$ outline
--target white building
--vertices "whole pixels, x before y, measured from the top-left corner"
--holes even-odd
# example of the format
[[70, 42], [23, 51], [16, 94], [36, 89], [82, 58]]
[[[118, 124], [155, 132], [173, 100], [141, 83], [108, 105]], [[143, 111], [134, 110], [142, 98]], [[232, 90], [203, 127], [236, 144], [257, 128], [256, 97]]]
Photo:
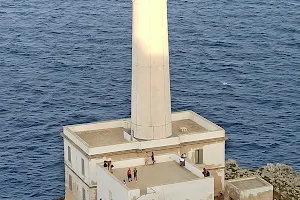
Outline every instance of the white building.
[[[197, 194], [199, 198], [195, 198], [189, 197], [190, 200], [197, 200], [209, 191], [216, 195], [220, 193], [224, 186], [225, 150], [225, 135], [223, 129], [191, 111], [185, 111], [172, 114], [172, 128], [173, 134], [171, 137], [157, 140], [141, 141], [135, 140], [130, 142], [130, 136], [127, 132], [130, 128], [130, 119], [124, 119], [112, 121], [66, 126], [65, 125], [63, 134], [64, 139], [66, 200], [98, 200], [102, 197], [102, 200], [118, 200], [133, 199], [128, 198], [134, 189], [136, 197], [148, 194], [137, 190], [153, 189], [156, 193], [160, 193], [159, 187], [166, 186], [169, 190], [173, 188], [173, 192], [174, 196], [165, 196], [157, 199], [176, 199], [178, 190], [182, 194], [178, 187], [192, 195]], [[129, 182], [125, 188], [121, 183], [124, 178], [127, 182], [126, 171], [127, 167], [138, 167], [138, 185], [131, 186]], [[156, 164], [152, 165], [144, 166], [144, 159], [147, 151], [149, 153], [154, 152]], [[103, 161], [111, 159], [114, 166], [112, 174], [103, 168]], [[187, 153], [185, 169], [179, 166], [179, 157], [182, 153]], [[213, 180], [202, 177], [202, 170], [204, 167], [209, 170]], [[162, 163], [166, 163], [169, 162], [174, 162], [165, 169]], [[120, 194], [126, 193], [126, 196], [118, 197], [118, 187], [120, 190]], [[195, 188], [185, 186], [191, 184], [195, 184]], [[207, 186], [199, 190], [200, 185], [205, 185]], [[168, 180], [169, 176], [177, 179]], [[113, 198], [108, 198], [111, 191]], [[168, 173], [160, 173], [166, 169]], [[150, 157], [148, 162], [151, 163]], [[146, 178], [150, 175], [150, 179]], [[206, 196], [210, 197], [210, 193]], [[210, 198], [202, 198], [206, 200]]]
[[[168, 31], [167, 18], [167, 0], [133, 0], [132, 66], [132, 87], [131, 118], [111, 121], [65, 126], [62, 135], [64, 140], [66, 200], [132, 200], [136, 199], [143, 200], [211, 200], [224, 189], [225, 147], [225, 131], [220, 127], [191, 111], [171, 113], [169, 66]], [[125, 186], [122, 180], [127, 180], [126, 171], [129, 167], [138, 169], [138, 182], [127, 182]], [[151, 152], [154, 152], [156, 163], [152, 165], [145, 165], [145, 157], [149, 157]], [[102, 166], [105, 160], [110, 160], [114, 166], [112, 173]], [[187, 156], [185, 166], [179, 166], [179, 155], [185, 152]], [[208, 169], [211, 177], [203, 177], [202, 168]]]

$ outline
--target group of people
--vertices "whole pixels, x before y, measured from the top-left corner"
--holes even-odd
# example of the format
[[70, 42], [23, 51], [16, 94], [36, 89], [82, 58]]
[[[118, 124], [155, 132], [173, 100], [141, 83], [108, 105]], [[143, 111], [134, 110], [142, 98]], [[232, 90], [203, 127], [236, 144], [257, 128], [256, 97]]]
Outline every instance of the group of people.
[[[145, 159], [145, 163], [146, 167], [148, 164], [148, 157], [149, 157], [147, 152], [146, 151]], [[152, 151], [151, 158], [152, 164], [154, 165], [156, 161], [155, 161], [154, 157], [154, 153]]]
[[[128, 182], [134, 181], [132, 179], [132, 175], [131, 170], [129, 167], [127, 171], [127, 176]], [[137, 181], [137, 170], [138, 169], [134, 168], [133, 172], [133, 176], [136, 183]], [[123, 180], [124, 185], [126, 185], [126, 180]]]
[[111, 161], [111, 159], [107, 160], [109, 161], [104, 161], [104, 167], [107, 168], [112, 174], [112, 169], [114, 166]]
[[[112, 174], [112, 169], [114, 166], [111, 161], [111, 159], [107, 160], [109, 161], [104, 161], [104, 167], [107, 168]], [[185, 158], [187, 157], [185, 153], [182, 153], [180, 159], [180, 166], [185, 166]], [[132, 182], [133, 181], [132, 177], [132, 173], [130, 168], [128, 168], [127, 172], [127, 176], [128, 182]], [[203, 172], [201, 173], [205, 176], [203, 177], [208, 177], [210, 176], [210, 172], [205, 168], [203, 168]], [[134, 168], [133, 173], [133, 177], [135, 181], [136, 183], [137, 181], [137, 172], [138, 172], [136, 168]], [[155, 162], [154, 154], [152, 151], [151, 156], [152, 164], [154, 165], [156, 161]], [[149, 157], [147, 152], [146, 151], [145, 161], [145, 165], [148, 165], [148, 157]], [[124, 185], [126, 185], [126, 180], [123, 180]]]

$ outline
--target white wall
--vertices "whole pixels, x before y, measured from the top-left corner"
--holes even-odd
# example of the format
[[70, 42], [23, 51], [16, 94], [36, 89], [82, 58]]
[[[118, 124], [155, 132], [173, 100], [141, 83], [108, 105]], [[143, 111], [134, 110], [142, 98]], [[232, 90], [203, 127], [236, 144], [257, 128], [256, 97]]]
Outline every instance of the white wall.
[[93, 185], [97, 184], [98, 177], [96, 176], [97, 170], [97, 163], [103, 163], [104, 161], [104, 159], [100, 158], [102, 159], [91, 159], [89, 162], [90, 178], [90, 184]]
[[[150, 193], [143, 195], [138, 198], [138, 200], [159, 200], [158, 195], [159, 194], [153, 193]], [[132, 200], [131, 198], [130, 200]]]
[[157, 193], [158, 197], [158, 200], [187, 200], [185, 199], [192, 200], [213, 200], [214, 198], [214, 181], [213, 177], [206, 177], [208, 178], [204, 178], [186, 182], [172, 184], [166, 185], [150, 187]]
[[185, 162], [185, 168], [197, 176], [202, 178], [203, 177], [204, 177], [201, 170], [198, 170], [200, 169], [188, 162]]
[[225, 166], [225, 142], [223, 141], [224, 142], [215, 143], [207, 145], [204, 146], [203, 151], [203, 160], [206, 165], [218, 165]]
[[72, 132], [69, 128], [65, 126], [64, 128], [63, 126], [63, 133], [65, 136], [63, 137], [66, 137], [74, 143], [81, 149], [86, 153], [88, 154], [89, 153], [89, 149], [87, 144], [84, 140], [80, 139], [80, 137]]
[[200, 133], [196, 133], [186, 134], [179, 135], [179, 137], [180, 143], [189, 142], [205, 140], [216, 139], [223, 138], [225, 137], [225, 133], [224, 130], [218, 130], [216, 131]]
[[97, 182], [97, 198], [103, 200], [110, 200], [109, 197], [109, 191], [111, 191], [113, 200], [127, 200], [129, 197], [129, 189], [109, 172], [105, 169], [97, 165], [96, 172], [97, 180], [102, 180]]
[[[70, 170], [66, 165], [65, 168], [65, 188], [75, 196], [78, 200], [82, 200], [83, 194], [82, 188], [83, 189], [85, 190], [86, 200], [95, 200], [96, 194], [96, 188], [94, 188], [90, 189], [88, 185], [87, 185], [79, 178], [74, 174], [72, 170]], [[69, 175], [71, 175], [72, 179], [72, 190], [70, 190], [69, 185]]]
[[[128, 191], [128, 200], [138, 199], [136, 198], [140, 197], [140, 189], [134, 189], [136, 190], [132, 190]], [[140, 198], [139, 200], [141, 200]]]
[[[89, 163], [89, 159], [80, 151], [71, 144], [68, 140], [64, 138], [64, 160], [67, 165], [82, 179], [85, 183], [89, 185], [90, 183], [90, 178]], [[71, 162], [68, 161], [68, 145], [71, 149]], [[83, 158], [84, 162], [84, 167], [85, 173], [83, 176], [82, 171], [81, 158]]]

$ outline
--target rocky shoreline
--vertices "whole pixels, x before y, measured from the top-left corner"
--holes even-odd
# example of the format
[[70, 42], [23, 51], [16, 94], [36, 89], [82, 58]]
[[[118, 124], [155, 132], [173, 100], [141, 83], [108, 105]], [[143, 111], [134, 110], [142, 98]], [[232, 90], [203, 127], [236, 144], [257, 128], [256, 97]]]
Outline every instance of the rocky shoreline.
[[293, 168], [287, 165], [283, 164], [273, 164], [269, 163], [265, 166], [255, 169], [251, 170], [247, 169], [239, 168], [237, 162], [234, 160], [230, 159], [226, 161], [226, 168], [225, 179], [227, 180], [232, 179], [252, 176], [257, 175], [261, 177], [265, 180], [273, 185], [274, 191], [274, 199], [287, 200], [300, 200], [300, 173], [293, 170]]
[[[294, 171], [292, 167], [284, 164], [273, 164], [269, 163], [265, 166], [261, 167], [257, 169], [249, 169], [239, 168], [237, 162], [234, 160], [230, 159], [226, 161], [226, 167], [225, 180], [247, 177], [257, 175], [261, 177], [268, 182], [273, 185], [274, 189], [274, 199], [281, 200], [300, 200], [300, 172]], [[65, 198], [64, 197], [57, 199], [62, 200]]]

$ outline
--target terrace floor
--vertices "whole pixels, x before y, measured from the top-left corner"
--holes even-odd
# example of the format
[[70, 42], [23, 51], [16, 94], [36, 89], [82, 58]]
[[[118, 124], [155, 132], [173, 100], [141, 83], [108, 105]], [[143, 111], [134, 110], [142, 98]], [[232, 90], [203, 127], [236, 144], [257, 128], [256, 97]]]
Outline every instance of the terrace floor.
[[[83, 141], [87, 143], [89, 147], [96, 147], [113, 145], [120, 144], [128, 143], [128, 141], [124, 139], [123, 132], [126, 130], [122, 127], [117, 127], [113, 128], [108, 128], [93, 130], [75, 132]], [[195, 122], [189, 119], [184, 119], [182, 120], [172, 121], [172, 132], [177, 136], [192, 133], [200, 133], [207, 132], [207, 130], [206, 129]], [[181, 132], [180, 128], [183, 127], [187, 128], [187, 132]]]
[[[138, 173], [137, 177], [139, 178], [137, 182], [133, 181], [128, 183], [127, 176], [127, 172], [128, 168], [121, 168], [113, 170], [113, 175], [121, 181], [126, 180], [126, 186], [130, 189], [140, 189], [142, 194], [146, 194], [146, 188], [151, 186], [155, 186], [183, 182], [197, 179], [198, 177], [183, 167], [180, 167], [179, 164], [174, 161], [159, 163], [153, 165], [143, 166], [136, 166]], [[134, 167], [131, 167], [132, 177], [133, 179], [133, 171]]]

